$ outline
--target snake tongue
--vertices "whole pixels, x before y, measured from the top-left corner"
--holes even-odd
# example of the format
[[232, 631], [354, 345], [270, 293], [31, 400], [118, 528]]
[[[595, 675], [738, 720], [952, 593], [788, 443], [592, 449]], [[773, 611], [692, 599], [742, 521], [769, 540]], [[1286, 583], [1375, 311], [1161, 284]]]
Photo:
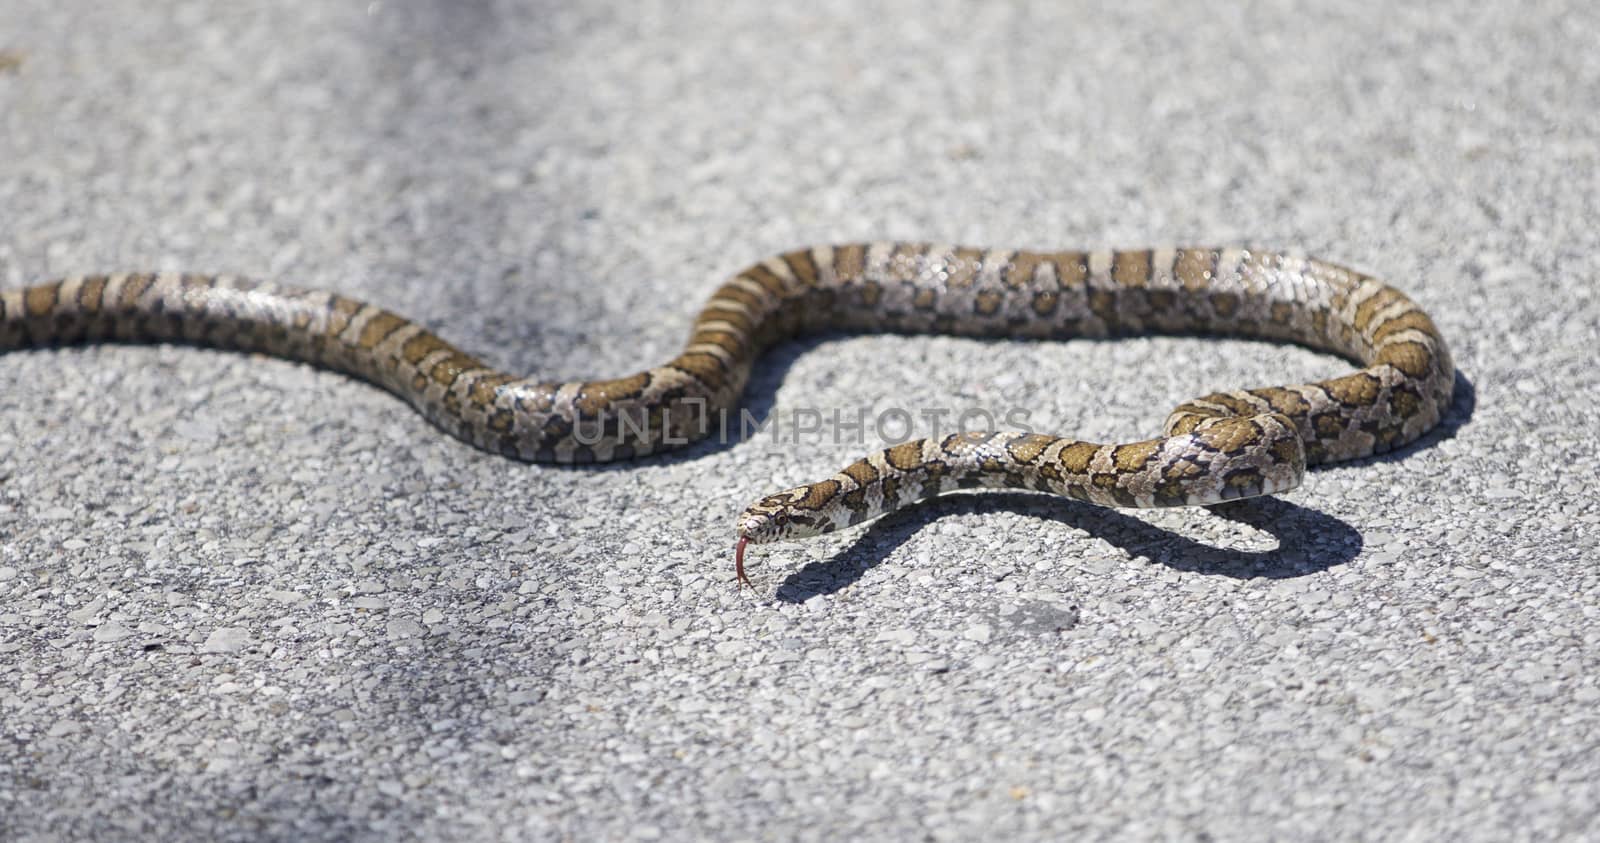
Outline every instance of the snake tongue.
[[738, 582], [741, 587], [747, 585], [754, 587], [745, 572], [744, 565], [744, 559], [746, 547], [748, 543], [748, 539], [744, 537], [740, 537], [736, 545], [736, 577]]

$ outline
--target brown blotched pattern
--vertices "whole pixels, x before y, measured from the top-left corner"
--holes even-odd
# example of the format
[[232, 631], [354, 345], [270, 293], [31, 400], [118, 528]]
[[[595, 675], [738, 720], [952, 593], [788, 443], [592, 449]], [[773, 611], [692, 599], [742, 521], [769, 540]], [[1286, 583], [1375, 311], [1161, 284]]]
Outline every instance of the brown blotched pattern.
[[773, 343], [807, 332], [846, 330], [1028, 337], [1099, 337], [1146, 333], [1196, 333], [1291, 341], [1344, 356], [1366, 367], [1349, 375], [1316, 383], [1208, 395], [1185, 404], [1168, 417], [1164, 438], [1125, 445], [1100, 445], [1034, 434], [984, 433], [906, 443], [866, 457], [827, 481], [767, 497], [740, 516], [740, 537], [756, 542], [815, 534], [875, 517], [915, 499], [966, 486], [1006, 486], [1045, 490], [1107, 505], [1147, 507], [1207, 503], [1280, 491], [1297, 486], [1304, 465], [1363, 457], [1411, 442], [1436, 424], [1451, 398], [1454, 371], [1445, 344], [1428, 316], [1398, 290], [1352, 270], [1306, 258], [1236, 249], [1159, 249], [1122, 252], [1023, 252], [902, 243], [807, 248], [771, 258], [737, 273], [714, 293], [695, 322], [683, 352], [662, 366], [608, 381], [566, 382], [522, 378], [495, 370], [404, 317], [338, 295], [222, 276], [137, 273], [78, 277], [0, 294], [0, 350], [109, 340], [178, 342], [267, 353], [348, 373], [392, 391], [453, 436], [491, 452], [535, 462], [582, 463], [638, 457], [705, 437], [736, 402], [760, 353]]

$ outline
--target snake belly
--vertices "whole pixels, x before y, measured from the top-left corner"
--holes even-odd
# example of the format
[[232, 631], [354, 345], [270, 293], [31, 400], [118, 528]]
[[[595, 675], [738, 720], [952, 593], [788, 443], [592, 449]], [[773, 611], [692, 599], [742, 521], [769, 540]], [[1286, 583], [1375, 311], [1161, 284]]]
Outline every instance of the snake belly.
[[1290, 489], [1299, 483], [1305, 466], [1364, 457], [1412, 442], [1438, 423], [1453, 394], [1454, 374], [1448, 350], [1432, 320], [1403, 293], [1377, 279], [1330, 263], [1278, 252], [1206, 248], [1041, 252], [882, 242], [799, 249], [750, 265], [719, 287], [696, 318], [683, 351], [663, 364], [620, 379], [581, 381], [542, 380], [505, 373], [454, 347], [417, 322], [342, 295], [226, 276], [137, 273], [81, 276], [0, 293], [0, 350], [99, 341], [176, 342], [265, 353], [350, 374], [397, 394], [444, 431], [482, 449], [531, 462], [590, 463], [643, 456], [705, 437], [737, 401], [761, 352], [782, 340], [815, 332], [900, 332], [1024, 338], [1108, 337], [1141, 334], [1195, 334], [1286, 341], [1344, 356], [1364, 368], [1325, 381], [1210, 394], [1174, 409], [1160, 438], [1129, 444], [1098, 444], [1030, 433], [976, 433], [902, 443], [862, 458], [828, 479], [765, 497], [737, 519], [740, 546], [822, 533], [864, 521], [943, 491], [976, 486], [1034, 489], [1113, 506], [1201, 505]]

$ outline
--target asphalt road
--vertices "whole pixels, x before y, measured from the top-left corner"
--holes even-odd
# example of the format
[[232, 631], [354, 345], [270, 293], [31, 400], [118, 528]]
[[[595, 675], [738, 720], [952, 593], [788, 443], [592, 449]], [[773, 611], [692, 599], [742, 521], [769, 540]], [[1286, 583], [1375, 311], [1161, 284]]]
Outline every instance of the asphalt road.
[[[299, 364], [176, 347], [98, 347], [0, 356], [0, 837], [10, 840], [423, 839], [1550, 839], [1600, 833], [1600, 577], [1595, 561], [1600, 318], [1600, 23], [1593, 3], [1278, 4], [824, 3], [192, 2], [5, 0], [0, 20], [0, 287], [82, 271], [144, 268], [230, 271], [333, 289], [408, 313], [503, 366], [557, 378], [620, 375], [669, 357], [720, 276], [797, 244], [884, 238], [1056, 248], [1245, 243], [1299, 249], [1383, 275], [1426, 306], [1450, 341], [1464, 379], [1445, 429], [1395, 456], [1317, 471], [1300, 491], [1219, 512], [1122, 513], [1016, 494], [964, 495], [821, 539], [753, 553], [754, 593], [732, 586], [732, 516], [761, 494], [828, 475], [878, 440], [777, 433], [624, 465], [583, 469], [520, 465], [459, 445], [379, 389]], [[1038, 429], [1121, 442], [1153, 434], [1172, 405], [1209, 391], [1329, 376], [1349, 365], [1299, 348], [1193, 339], [1036, 343], [864, 336], [783, 346], [760, 369], [749, 402], [783, 425], [819, 412], [949, 411], [1022, 409]]]

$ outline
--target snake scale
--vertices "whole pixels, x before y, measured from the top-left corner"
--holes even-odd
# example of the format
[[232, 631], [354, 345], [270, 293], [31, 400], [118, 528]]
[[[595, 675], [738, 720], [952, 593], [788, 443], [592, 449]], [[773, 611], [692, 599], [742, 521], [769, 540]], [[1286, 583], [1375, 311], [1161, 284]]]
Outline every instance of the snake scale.
[[178, 274], [87, 275], [0, 293], [0, 350], [101, 340], [178, 342], [264, 353], [326, 367], [374, 383], [401, 397], [443, 430], [484, 450], [532, 462], [587, 463], [643, 456], [707, 436], [707, 419], [734, 407], [762, 350], [796, 335], [823, 331], [924, 333], [1027, 338], [1106, 337], [1148, 333], [1217, 335], [1293, 342], [1346, 357], [1364, 368], [1320, 382], [1212, 394], [1182, 404], [1169, 415], [1162, 438], [1108, 446], [1035, 433], [967, 432], [898, 444], [857, 460], [829, 479], [766, 496], [737, 518], [736, 570], [743, 583], [745, 544], [810, 536], [861, 522], [957, 487], [1006, 487], [1045, 491], [1108, 506], [1145, 507], [1204, 504], [1289, 490], [1300, 483], [1305, 466], [1359, 458], [1411, 443], [1435, 425], [1451, 401], [1455, 375], [1446, 345], [1431, 319], [1403, 293], [1377, 279], [1330, 263], [1277, 252], [1198, 248], [1049, 253], [886, 242], [798, 249], [751, 265], [723, 284], [700, 311], [683, 352], [660, 366], [614, 380], [554, 381], [508, 375], [458, 350], [413, 320], [337, 294], [221, 276]]

